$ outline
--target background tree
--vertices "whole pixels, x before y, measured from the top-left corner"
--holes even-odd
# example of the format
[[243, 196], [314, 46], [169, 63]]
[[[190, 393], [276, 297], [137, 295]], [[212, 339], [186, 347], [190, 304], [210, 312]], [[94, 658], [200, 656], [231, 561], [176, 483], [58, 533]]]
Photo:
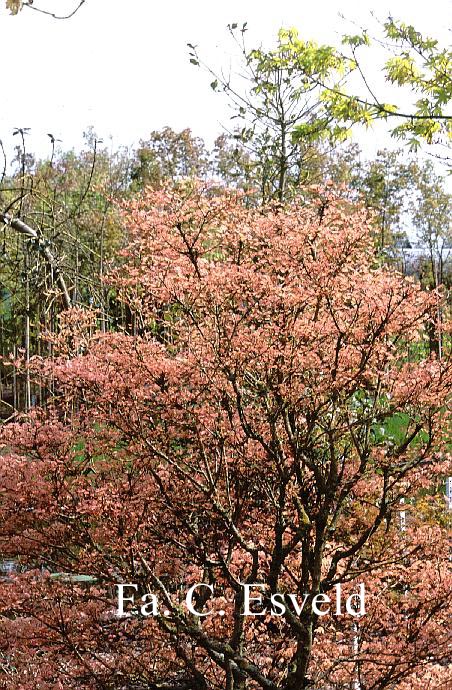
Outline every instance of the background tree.
[[270, 50], [248, 48], [245, 41], [246, 23], [239, 29], [237, 24], [230, 24], [229, 30], [240, 55], [240, 76], [216, 71], [201, 62], [196, 47], [189, 43], [191, 62], [197, 66], [202, 65], [214, 77], [211, 86], [215, 91], [223, 91], [228, 97], [238, 123], [232, 134], [250, 154], [255, 163], [255, 174], [259, 180], [260, 196], [263, 202], [272, 198], [282, 201], [291, 196], [296, 186], [303, 177], [309, 178], [310, 163], [315, 153], [315, 145], [324, 138], [331, 142], [344, 138], [345, 130], [325, 110], [320, 96], [321, 90], [312, 83], [316, 80], [326, 80], [338, 87], [348, 67], [347, 61], [332, 47], [323, 45], [319, 46], [314, 41], [302, 41], [294, 29], [279, 31], [276, 47]]
[[147, 185], [158, 187], [165, 182], [175, 182], [184, 178], [201, 179], [206, 176], [208, 169], [208, 155], [203, 139], [193, 136], [189, 128], [176, 132], [168, 126], [159, 131], [153, 131], [147, 141], [142, 140], [139, 147], [135, 153], [135, 160], [131, 171], [132, 187], [140, 189]]
[[428, 282], [432, 288], [436, 289], [439, 285], [443, 285], [448, 281], [445, 272], [445, 265], [452, 250], [452, 228], [451, 224], [452, 210], [452, 196], [444, 189], [444, 179], [436, 172], [432, 162], [428, 161], [417, 167], [416, 192], [413, 202], [413, 219], [419, 240], [428, 250], [429, 267], [428, 276]]
[[410, 199], [413, 193], [413, 184], [412, 165], [410, 161], [403, 158], [401, 150], [393, 151], [385, 149], [378, 151], [375, 159], [368, 160], [359, 166], [350, 182], [352, 188], [356, 188], [363, 197], [365, 205], [375, 213], [375, 224], [377, 229], [376, 242], [380, 251], [390, 248], [402, 240], [405, 235], [404, 228], [407, 224]]
[[[7, 308], [1, 315], [1, 356], [5, 358], [23, 348], [27, 359], [48, 347], [40, 336], [57, 329], [57, 315], [62, 309], [79, 304], [97, 308], [101, 327], [105, 330], [110, 320], [117, 322], [118, 315], [109, 300], [109, 293], [102, 282], [106, 264], [124, 240], [119, 227], [117, 209], [112, 204], [112, 198], [119, 200], [129, 188], [129, 161], [126, 151], [110, 152], [102, 146], [91, 131], [86, 136], [87, 147], [79, 153], [59, 151], [51, 134], [52, 153], [49, 159], [38, 161], [31, 160], [23, 145], [19, 147], [15, 169], [3, 181], [0, 197], [3, 210], [0, 214], [3, 230], [0, 275], [2, 295]], [[18, 410], [29, 408], [39, 391], [25, 393], [24, 384], [3, 361], [0, 371], [2, 414], [9, 417]]]
[[240, 138], [230, 134], [223, 133], [215, 139], [212, 155], [212, 166], [214, 175], [218, 177], [227, 188], [236, 188], [248, 192], [252, 189], [259, 188], [259, 164], [252, 156], [250, 152], [247, 148], [240, 140]]
[[[249, 151], [256, 162], [255, 171], [259, 173], [262, 199], [277, 197], [280, 201], [291, 194], [290, 189], [305, 177], [309, 177], [309, 161], [313, 150], [322, 140], [334, 144], [346, 137], [353, 126], [359, 124], [369, 126], [376, 120], [396, 121], [389, 128], [392, 136], [408, 140], [411, 149], [417, 149], [422, 143], [448, 146], [452, 135], [452, 116], [446, 111], [451, 98], [451, 53], [449, 48], [441, 47], [436, 39], [425, 38], [411, 26], [390, 18], [383, 25], [383, 40], [377, 38], [374, 43], [384, 44], [383, 71], [388, 82], [399, 87], [407, 86], [415, 98], [420, 95], [409, 112], [402, 112], [397, 105], [386, 103], [379, 99], [366, 77], [359, 54], [360, 50], [371, 45], [368, 31], [342, 37], [349, 51], [348, 55], [328, 45], [319, 46], [312, 41], [302, 40], [294, 29], [280, 29], [276, 48], [269, 50], [261, 48], [250, 50], [245, 44], [246, 23], [239, 29], [236, 23], [228, 26], [241, 55], [240, 76], [218, 72], [200, 62], [197, 48], [190, 44], [190, 61], [196, 65], [202, 64], [213, 77], [211, 88], [227, 93], [238, 122], [234, 135]], [[353, 71], [361, 76], [365, 94], [350, 93], [347, 79]]]

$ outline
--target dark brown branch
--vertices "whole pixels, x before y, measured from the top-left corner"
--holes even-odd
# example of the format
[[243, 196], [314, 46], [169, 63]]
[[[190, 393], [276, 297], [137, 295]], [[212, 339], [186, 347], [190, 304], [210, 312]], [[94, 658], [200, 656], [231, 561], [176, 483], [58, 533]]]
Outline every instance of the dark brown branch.
[[32, 1], [25, 2], [23, 6], [33, 10], [51, 17], [54, 19], [61, 20], [69, 19], [75, 15], [85, 2], [85, 0], [80, 0], [79, 4], [75, 8], [74, 10], [67, 15], [57, 15], [51, 12], [40, 8], [35, 6]]

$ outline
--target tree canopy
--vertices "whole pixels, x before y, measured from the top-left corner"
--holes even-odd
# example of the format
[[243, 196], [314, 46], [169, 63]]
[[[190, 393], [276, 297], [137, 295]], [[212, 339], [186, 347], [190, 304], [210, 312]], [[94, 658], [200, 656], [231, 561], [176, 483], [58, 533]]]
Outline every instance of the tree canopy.
[[[95, 688], [256, 688], [293, 690], [310, 685], [347, 689], [357, 676], [365, 688], [411, 690], [444, 682], [448, 674], [450, 633], [446, 620], [451, 594], [447, 535], [433, 481], [447, 466], [445, 429], [451, 427], [447, 400], [452, 372], [449, 347], [440, 360], [427, 354], [410, 361], [410, 348], [422, 339], [426, 322], [435, 322], [438, 296], [390, 269], [375, 265], [371, 227], [364, 212], [331, 193], [318, 202], [286, 210], [248, 209], [235, 195], [188, 188], [150, 192], [126, 205], [123, 212], [129, 235], [123, 266], [109, 278], [137, 315], [137, 335], [94, 332], [88, 312], [68, 312], [56, 344], [61, 355], [33, 362], [34, 375], [54, 381], [54, 405], [2, 430], [2, 495], [0, 539], [2, 553], [19, 559], [21, 570], [3, 589], [0, 645], [8, 663], [3, 675], [10, 690], [36, 687]], [[367, 615], [324, 617], [310, 607], [295, 613], [288, 593], [329, 601], [339, 585], [346, 595], [355, 592], [360, 582], [367, 588]], [[115, 618], [114, 583], [137, 583], [137, 597], [155, 591], [167, 613], [148, 617], [132, 614]], [[271, 594], [280, 593], [288, 608], [282, 616], [244, 616], [243, 583], [258, 584], [267, 610]], [[196, 618], [183, 604], [182, 593], [199, 581], [212, 586], [196, 594], [196, 609], [224, 612]], [[400, 529], [401, 504], [410, 507], [410, 522]], [[422, 509], [420, 500], [427, 487], [430, 495]]]

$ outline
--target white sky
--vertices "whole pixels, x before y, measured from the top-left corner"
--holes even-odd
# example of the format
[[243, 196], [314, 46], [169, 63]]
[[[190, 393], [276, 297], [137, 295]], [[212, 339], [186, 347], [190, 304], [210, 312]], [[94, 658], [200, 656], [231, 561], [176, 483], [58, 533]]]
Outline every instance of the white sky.
[[[336, 44], [341, 33], [353, 33], [353, 28], [338, 16], [339, 10], [349, 19], [367, 26], [371, 24], [370, 11], [374, 9], [381, 20], [389, 14], [413, 24], [422, 31], [447, 40], [447, 31], [452, 13], [451, 0], [383, 0], [341, 0], [340, 5], [332, 0], [224, 0], [170, 0], [159, 2], [148, 0], [89, 0], [71, 20], [57, 21], [27, 8], [18, 16], [9, 16], [0, 0], [0, 41], [2, 60], [0, 108], [0, 138], [10, 146], [13, 127], [30, 127], [32, 131], [27, 143], [29, 149], [42, 155], [47, 149], [47, 131], [62, 139], [64, 148], [80, 145], [82, 132], [91, 125], [104, 140], [112, 134], [114, 144], [133, 144], [153, 130], [168, 125], [177, 130], [187, 126], [210, 143], [221, 130], [221, 122], [228, 124], [228, 111], [225, 100], [211, 91], [209, 76], [189, 64], [186, 42], [196, 43], [207, 63], [227, 64], [230, 46], [225, 25], [234, 22], [249, 22], [249, 45], [270, 45], [281, 26], [295, 26], [303, 37]], [[36, 6], [63, 13], [72, 9], [78, 0], [34, 0]], [[376, 148], [384, 141], [371, 134], [365, 146]], [[378, 80], [378, 73], [373, 72], [372, 77]]]

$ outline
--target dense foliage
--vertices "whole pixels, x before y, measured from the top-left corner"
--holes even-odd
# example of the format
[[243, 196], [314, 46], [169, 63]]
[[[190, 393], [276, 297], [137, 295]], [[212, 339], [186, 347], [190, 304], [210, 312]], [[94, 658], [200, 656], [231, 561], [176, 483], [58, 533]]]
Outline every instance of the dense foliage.
[[[188, 188], [183, 191], [149, 192], [122, 210], [129, 235], [122, 268], [110, 278], [137, 317], [137, 335], [93, 332], [88, 317], [70, 311], [59, 338], [60, 357], [33, 362], [35, 375], [53, 380], [57, 393], [53, 405], [3, 429], [1, 552], [19, 559], [21, 571], [2, 587], [1, 645], [5, 660], [3, 688], [258, 688], [295, 690], [302, 687], [347, 688], [357, 677], [366, 689], [439, 687], [448, 674], [450, 633], [446, 620], [451, 594], [447, 535], [432, 482], [447, 470], [446, 429], [450, 429], [450, 411], [446, 406], [452, 375], [450, 352], [407, 362], [411, 344], [420, 341], [426, 322], [435, 322], [439, 296], [375, 261], [371, 227], [364, 212], [329, 193], [307, 207], [248, 209], [239, 197]], [[241, 583], [262, 583], [264, 604], [272, 592], [332, 596], [338, 583], [348, 595], [363, 582], [368, 593], [365, 616], [319, 616], [308, 607], [299, 615], [244, 617]], [[139, 595], [153, 591], [161, 600], [160, 616], [115, 618], [115, 583], [137, 583]], [[196, 581], [213, 585], [196, 599], [198, 609], [224, 610], [226, 615], [192, 616], [182, 604], [184, 593]], [[398, 519], [403, 500], [411, 512], [403, 530]], [[422, 509], [417, 504], [427, 488], [430, 494]]]

